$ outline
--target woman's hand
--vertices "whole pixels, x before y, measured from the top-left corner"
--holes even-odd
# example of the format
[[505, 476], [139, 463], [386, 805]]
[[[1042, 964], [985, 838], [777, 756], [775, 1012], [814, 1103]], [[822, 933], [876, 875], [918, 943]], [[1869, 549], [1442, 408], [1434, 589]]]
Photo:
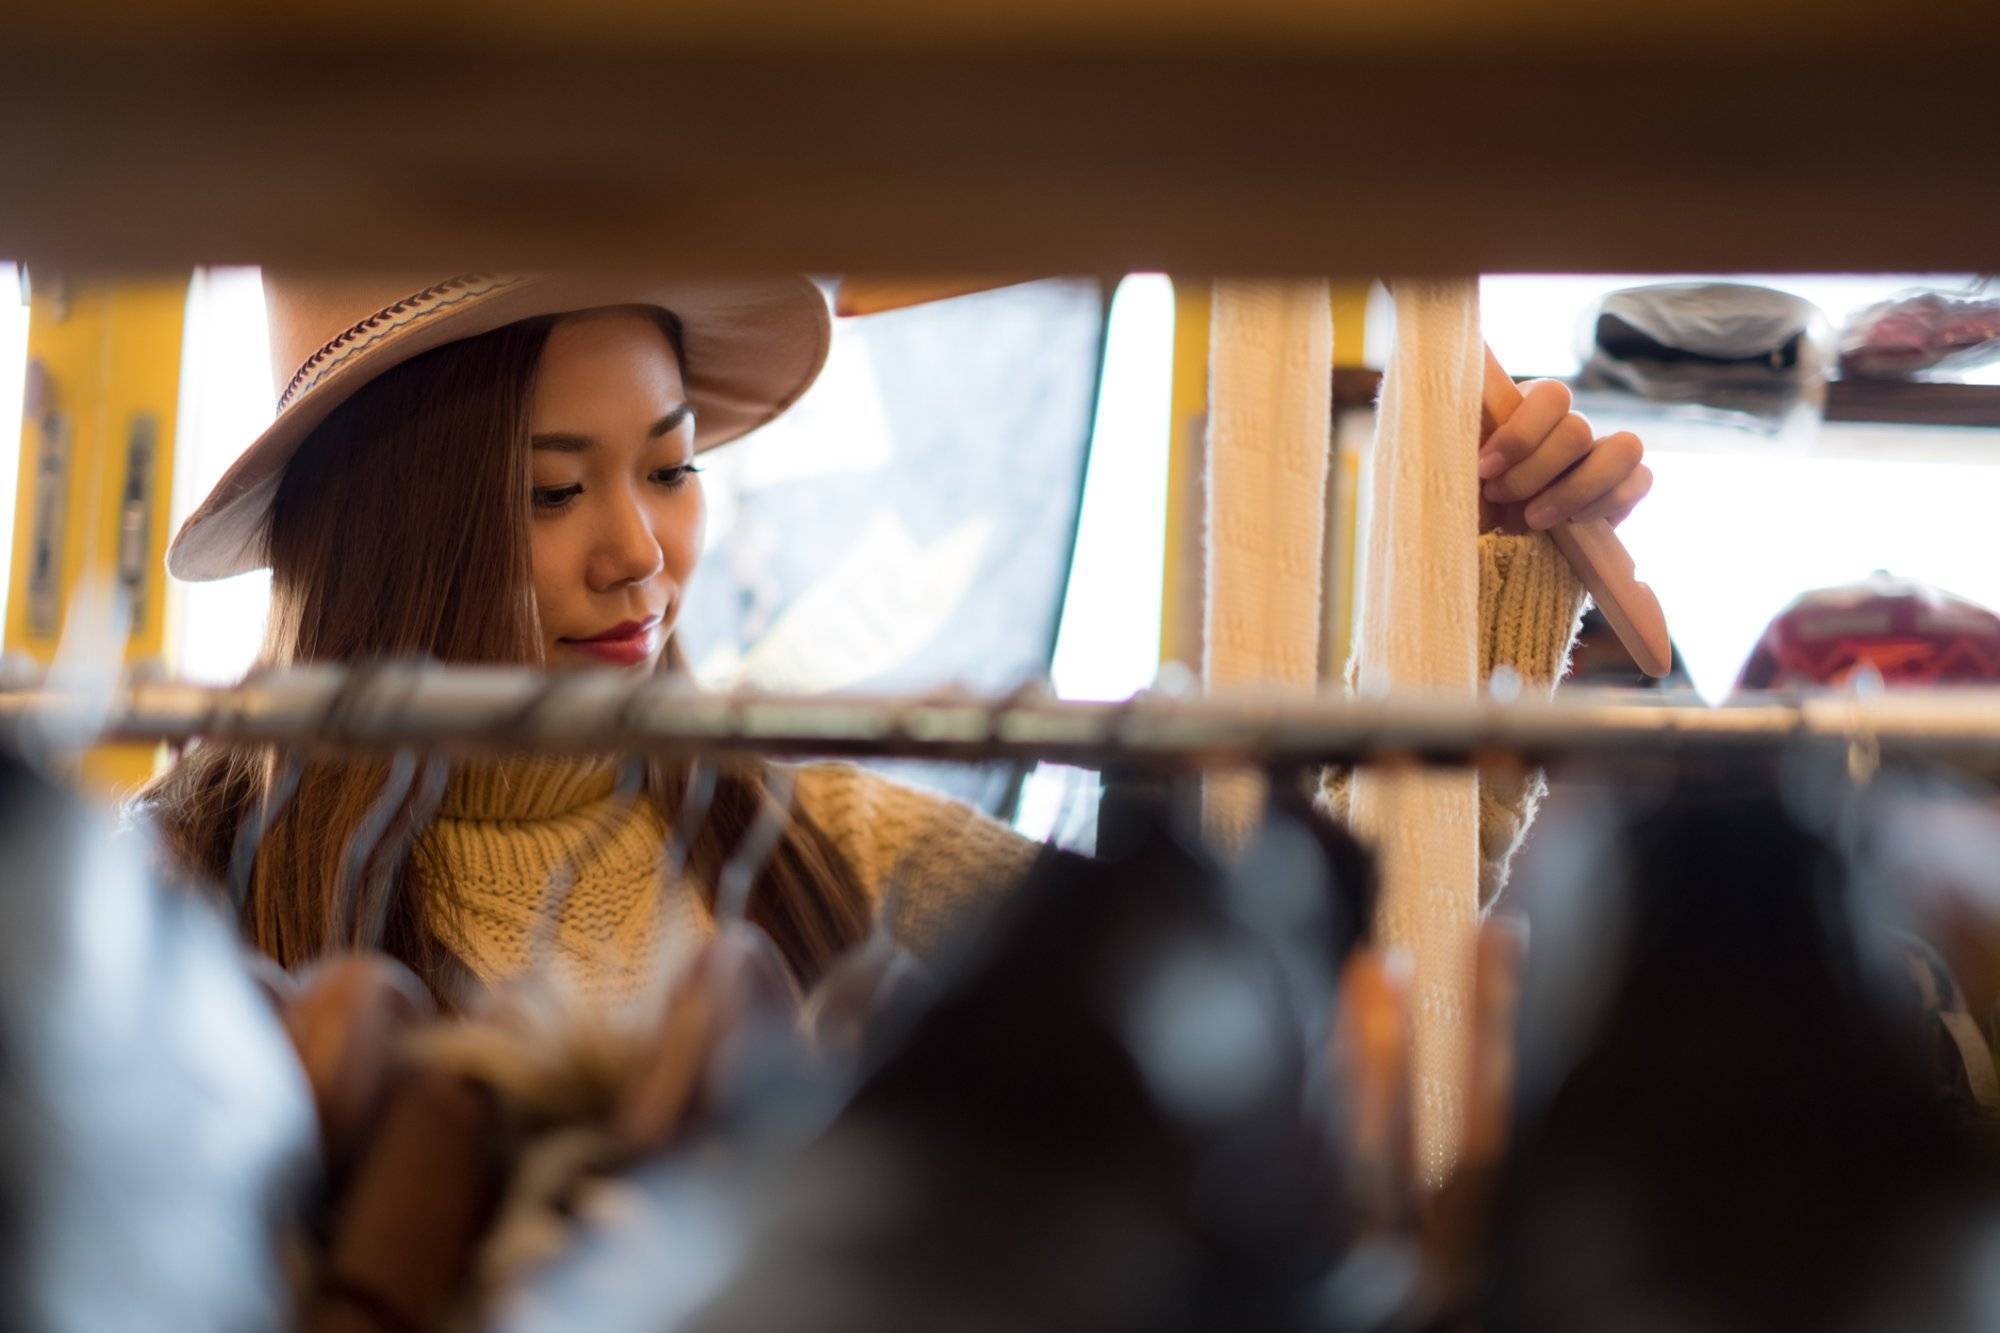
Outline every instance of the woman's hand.
[[1520, 408], [1482, 442], [1477, 468], [1481, 484], [1480, 531], [1499, 530], [1515, 534], [1546, 530], [1564, 521], [1605, 519], [1615, 526], [1624, 520], [1652, 488], [1652, 473], [1643, 461], [1643, 447], [1636, 435], [1625, 431], [1594, 440], [1589, 422], [1573, 410], [1570, 389], [1559, 381], [1543, 380], [1521, 385], [1524, 399]]

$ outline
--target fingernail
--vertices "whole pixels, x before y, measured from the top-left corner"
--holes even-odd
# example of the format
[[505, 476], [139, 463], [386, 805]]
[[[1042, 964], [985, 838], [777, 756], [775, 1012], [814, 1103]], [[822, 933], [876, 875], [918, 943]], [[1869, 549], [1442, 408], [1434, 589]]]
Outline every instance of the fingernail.
[[1524, 515], [1525, 520], [1530, 527], [1539, 530], [1552, 525], [1555, 519], [1555, 511], [1553, 506], [1544, 503], [1529, 506]]
[[1506, 469], [1505, 456], [1497, 450], [1490, 450], [1480, 455], [1477, 465], [1478, 475], [1483, 479], [1490, 479], [1497, 476]]

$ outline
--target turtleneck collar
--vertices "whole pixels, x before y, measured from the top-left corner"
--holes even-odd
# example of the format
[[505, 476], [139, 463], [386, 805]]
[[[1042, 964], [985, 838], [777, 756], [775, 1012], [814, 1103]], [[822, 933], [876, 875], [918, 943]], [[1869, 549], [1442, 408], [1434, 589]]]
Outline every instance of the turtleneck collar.
[[559, 818], [610, 796], [616, 785], [619, 764], [613, 756], [562, 757], [529, 756], [462, 762], [453, 766], [438, 813], [439, 818], [480, 821], [525, 821]]

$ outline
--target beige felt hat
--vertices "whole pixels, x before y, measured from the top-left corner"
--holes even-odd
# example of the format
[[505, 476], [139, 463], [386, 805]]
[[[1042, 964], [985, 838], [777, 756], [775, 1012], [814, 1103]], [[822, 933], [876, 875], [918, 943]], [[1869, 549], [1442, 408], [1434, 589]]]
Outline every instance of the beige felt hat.
[[303, 440], [348, 396], [386, 370], [443, 344], [491, 331], [524, 318], [618, 305], [649, 305], [672, 311], [683, 324], [688, 354], [687, 387], [696, 418], [698, 451], [725, 443], [777, 417], [810, 386], [825, 361], [832, 325], [825, 298], [807, 278], [664, 281], [652, 284], [594, 278], [475, 273], [446, 279], [292, 277], [267, 272], [264, 283], [279, 412], [270, 427], [247, 448], [185, 522], [168, 551], [168, 571], [187, 582], [219, 579], [262, 567], [270, 508], [283, 470]]

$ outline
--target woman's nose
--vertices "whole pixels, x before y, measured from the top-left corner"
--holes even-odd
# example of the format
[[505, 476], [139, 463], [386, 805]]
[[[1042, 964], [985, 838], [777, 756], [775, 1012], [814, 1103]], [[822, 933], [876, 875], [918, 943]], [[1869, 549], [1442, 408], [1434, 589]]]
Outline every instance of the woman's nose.
[[607, 591], [630, 584], [645, 582], [659, 573], [664, 565], [663, 549], [643, 506], [633, 501], [619, 504], [608, 518], [593, 558], [592, 582], [596, 591]]

